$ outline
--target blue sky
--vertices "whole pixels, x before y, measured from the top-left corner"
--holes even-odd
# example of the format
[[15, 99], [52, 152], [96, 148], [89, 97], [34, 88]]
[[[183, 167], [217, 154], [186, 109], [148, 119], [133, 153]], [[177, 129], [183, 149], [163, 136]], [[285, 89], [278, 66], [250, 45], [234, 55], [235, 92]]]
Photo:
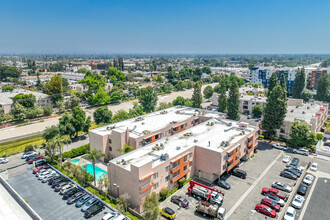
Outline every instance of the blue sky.
[[233, 54], [242, 53], [252, 54], [265, 53], [330, 53], [330, 0], [324, 0], [198, 0], [72, 0], [0, 0], [0, 53], [161, 53], [182, 54], [189, 53], [218, 54], [229, 53]]

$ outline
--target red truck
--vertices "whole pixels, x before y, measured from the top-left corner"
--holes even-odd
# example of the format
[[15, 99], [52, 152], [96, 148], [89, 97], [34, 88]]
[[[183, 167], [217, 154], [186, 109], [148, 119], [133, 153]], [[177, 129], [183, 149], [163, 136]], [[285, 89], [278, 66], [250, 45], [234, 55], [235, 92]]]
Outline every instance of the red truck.
[[264, 187], [262, 190], [261, 194], [265, 195], [268, 194], [274, 195], [285, 201], [287, 201], [288, 197], [288, 195], [287, 194], [280, 191], [279, 190], [274, 188], [270, 188]]

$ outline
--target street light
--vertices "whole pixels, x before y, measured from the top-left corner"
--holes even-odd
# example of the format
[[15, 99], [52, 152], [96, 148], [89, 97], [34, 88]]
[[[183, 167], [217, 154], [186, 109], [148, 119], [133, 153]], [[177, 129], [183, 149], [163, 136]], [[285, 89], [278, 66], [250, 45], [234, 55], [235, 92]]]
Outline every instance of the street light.
[[112, 185], [117, 188], [117, 196], [119, 199], [119, 190], [120, 186], [115, 183]]

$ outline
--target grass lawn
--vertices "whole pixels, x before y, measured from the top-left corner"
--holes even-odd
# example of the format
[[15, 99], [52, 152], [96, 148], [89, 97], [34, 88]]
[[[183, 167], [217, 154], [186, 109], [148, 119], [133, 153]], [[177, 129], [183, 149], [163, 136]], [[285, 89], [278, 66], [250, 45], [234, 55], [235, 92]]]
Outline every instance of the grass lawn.
[[16, 154], [24, 151], [26, 145], [35, 145], [39, 146], [43, 144], [45, 141], [40, 134], [35, 136], [25, 138], [0, 144], [0, 153], [1, 157], [5, 152], [7, 156]]
[[106, 125], [108, 125], [103, 123], [97, 124], [94, 122], [92, 122], [90, 127], [89, 130], [101, 127]]

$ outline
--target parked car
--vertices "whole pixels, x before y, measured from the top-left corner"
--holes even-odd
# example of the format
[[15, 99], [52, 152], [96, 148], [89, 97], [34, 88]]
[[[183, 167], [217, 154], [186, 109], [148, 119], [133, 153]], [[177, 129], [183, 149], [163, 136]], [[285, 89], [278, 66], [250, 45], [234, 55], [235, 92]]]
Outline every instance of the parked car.
[[28, 161], [29, 164], [31, 164], [35, 161], [37, 161], [43, 159], [43, 156], [36, 156], [38, 157], [34, 157], [29, 160]]
[[62, 182], [66, 182], [69, 181], [65, 178], [63, 177], [58, 179], [57, 179], [53, 181], [51, 185], [53, 185], [50, 187], [55, 188], [56, 185]]
[[4, 163], [8, 163], [9, 161], [9, 159], [5, 157], [1, 157], [3, 158], [0, 158], [0, 164]]
[[48, 185], [51, 185], [53, 181], [57, 180], [58, 179], [62, 178], [62, 176], [61, 175], [57, 175], [53, 177], [48, 180]]
[[282, 170], [285, 172], [289, 172], [297, 176], [298, 177], [302, 176], [301, 175], [301, 173], [294, 169], [290, 168]]
[[280, 190], [287, 192], [291, 192], [292, 191], [292, 187], [289, 186], [281, 182], [273, 182], [272, 187], [277, 189]]
[[31, 151], [29, 152], [22, 153], [24, 154], [22, 155], [21, 159], [27, 159], [25, 158], [32, 155], [36, 155], [37, 153], [38, 152]]
[[81, 191], [81, 189], [77, 187], [75, 187], [69, 190], [64, 193], [62, 199], [66, 200], [72, 196], [76, 193]]
[[34, 154], [28, 156], [24, 159], [27, 161], [28, 161], [33, 158], [38, 156], [40, 155]]
[[290, 164], [288, 165], [291, 166], [299, 166], [299, 159], [297, 158], [293, 158]]
[[301, 148], [299, 149], [293, 149], [293, 153], [295, 153], [307, 156], [309, 155], [309, 151], [307, 149], [303, 149]]
[[232, 175], [242, 178], [242, 179], [246, 179], [247, 175], [246, 171], [241, 170], [241, 169], [234, 168], [228, 172]]
[[41, 170], [50, 168], [50, 166], [48, 165], [41, 165], [43, 166], [39, 166], [34, 169], [33, 170], [33, 174], [35, 174]]
[[91, 198], [91, 195], [87, 194], [86, 194], [83, 196], [76, 202], [75, 207], [79, 208], [80, 207]]
[[91, 198], [82, 206], [81, 211], [84, 212], [90, 207], [97, 203], [98, 201], [98, 200], [94, 198]]
[[39, 166], [47, 164], [47, 163], [45, 159], [41, 159], [36, 161], [35, 162], [35, 166]]
[[49, 168], [45, 168], [47, 169], [43, 169], [39, 171], [35, 174], [35, 177], [38, 177], [42, 174], [48, 172]]
[[171, 202], [172, 202], [180, 206], [181, 207], [185, 207], [185, 208], [189, 206], [189, 204], [188, 200], [183, 197], [174, 195], [171, 197]]
[[288, 148], [289, 147], [278, 144], [272, 144], [272, 147], [275, 148], [282, 150], [288, 150]]
[[57, 176], [59, 176], [59, 174], [55, 173], [51, 173], [53, 174], [49, 174], [44, 176], [43, 177], [41, 180], [42, 183], [46, 183], [50, 178]]
[[80, 192], [77, 192], [69, 198], [68, 197], [67, 204], [71, 205], [72, 204], [79, 200], [79, 199], [85, 195], [87, 194], [83, 191], [78, 191]]
[[307, 174], [303, 180], [303, 183], [309, 186], [313, 183], [314, 177], [312, 175], [308, 174]]
[[291, 169], [301, 174], [303, 172], [303, 168], [300, 166], [291, 166], [287, 167], [287, 169]]
[[307, 190], [307, 186], [303, 184], [300, 184], [300, 185], [297, 191], [297, 194], [304, 196], [306, 195]]
[[285, 155], [283, 158], [282, 162], [287, 163], [289, 163], [291, 159], [291, 156]]
[[160, 214], [165, 217], [169, 219], [175, 219], [176, 215], [175, 211], [168, 207], [162, 207], [160, 210]]
[[288, 195], [285, 193], [281, 192], [277, 189], [273, 188], [269, 188], [265, 187], [262, 189], [262, 193], [263, 195], [270, 194], [274, 195], [285, 201], [288, 199]]
[[305, 200], [303, 196], [299, 195], [295, 195], [295, 196], [291, 204], [292, 207], [299, 209], [301, 209], [302, 206], [304, 201]]
[[58, 192], [62, 189], [62, 187], [70, 186], [71, 184], [71, 183], [67, 181], [63, 182], [65, 181], [59, 183], [55, 186], [55, 190], [53, 191]]
[[284, 205], [284, 201], [278, 197], [274, 195], [270, 194], [266, 194], [266, 197], [265, 198], [269, 199], [275, 202], [281, 206], [282, 208]]
[[280, 176], [295, 180], [297, 179], [297, 176], [290, 172], [282, 171], [281, 170]]
[[87, 218], [89, 218], [95, 215], [105, 209], [105, 207], [103, 203], [99, 201], [99, 202], [95, 204], [86, 210], [85, 213], [84, 217]]
[[60, 191], [60, 195], [63, 195], [68, 191], [75, 187], [75, 186], [70, 183], [70, 184], [67, 185], [62, 187]]
[[48, 169], [48, 171], [46, 172], [41, 173], [38, 178], [38, 180], [42, 180], [43, 177], [49, 174], [56, 174], [56, 172], [52, 170]]
[[114, 220], [118, 214], [119, 213], [114, 212], [110, 212], [106, 214], [102, 219], [103, 220]]
[[274, 218], [276, 217], [276, 212], [272, 209], [266, 205], [262, 204], [256, 204], [255, 209], [258, 212], [262, 213], [271, 217]]
[[313, 171], [317, 171], [318, 167], [318, 163], [314, 163], [316, 162], [312, 163], [311, 167], [310, 165], [310, 170]]
[[280, 210], [280, 206], [278, 204], [271, 200], [265, 198], [263, 199], [262, 199], [260, 203], [265, 205], [273, 209], [277, 212], [281, 211]]
[[296, 210], [292, 207], [288, 207], [286, 213], [284, 215], [284, 220], [294, 220], [296, 215]]
[[222, 180], [218, 180], [216, 183], [216, 185], [217, 185], [222, 188], [229, 190], [231, 188], [230, 183], [229, 185], [226, 181]]

